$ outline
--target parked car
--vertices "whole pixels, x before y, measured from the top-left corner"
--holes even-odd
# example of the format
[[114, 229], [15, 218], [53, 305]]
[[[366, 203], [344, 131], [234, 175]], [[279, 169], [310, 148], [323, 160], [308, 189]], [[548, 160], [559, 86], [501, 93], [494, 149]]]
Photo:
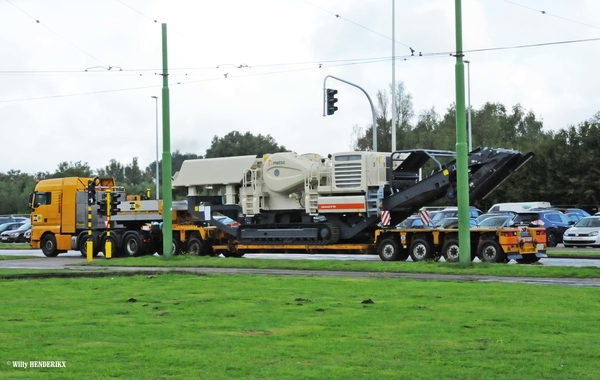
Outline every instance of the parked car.
[[477, 227], [486, 228], [496, 228], [505, 227], [509, 226], [514, 216], [506, 215], [497, 215], [495, 216], [489, 217], [483, 220], [478, 223]]
[[[439, 224], [442, 219], [452, 217], [458, 217], [458, 207], [449, 207], [443, 210], [435, 212], [437, 213], [431, 218], [431, 222], [435, 225]], [[472, 206], [469, 211], [470, 217], [474, 219], [483, 214], [482, 211]]]
[[591, 217], [586, 217], [582, 219], [570, 228], [565, 231], [563, 238], [564, 246], [566, 247], [581, 246], [593, 246], [600, 247], [600, 217], [596, 216]]
[[[458, 222], [458, 217], [450, 217], [440, 220], [436, 225], [435, 223], [435, 227], [440, 228], [450, 229], [457, 228], [459, 227]], [[469, 218], [470, 224], [470, 228], [477, 227], [477, 220], [473, 218]]]
[[4, 216], [0, 216], [0, 226], [1, 224], [17, 222], [22, 223], [29, 221], [29, 219], [24, 217]]
[[25, 242], [30, 242], [31, 238], [31, 229], [30, 229], [25, 232], [24, 237]]
[[26, 238], [24, 236], [25, 232], [30, 231], [32, 226], [30, 223], [25, 223], [16, 229], [12, 230], [5, 231], [0, 234], [0, 241], [5, 242], [26, 242]]
[[565, 213], [566, 216], [571, 220], [575, 222], [577, 222], [583, 218], [585, 217], [585, 216], [575, 213]]
[[512, 219], [516, 213], [517, 212], [507, 211], [496, 211], [494, 212], [489, 212], [481, 215], [476, 218], [479, 224], [483, 221], [489, 218], [496, 217], [504, 216], [508, 218], [509, 217]]
[[9, 223], [0, 224], [0, 234], [5, 231], [15, 230], [25, 223], [21, 222], [7, 222]]
[[409, 217], [400, 223], [395, 227], [400, 228], [417, 228], [430, 227], [434, 226], [430, 223], [428, 226], [424, 226], [420, 216], [418, 215], [414, 215]]
[[581, 217], [580, 219], [584, 217], [587, 217], [592, 216], [586, 211], [581, 209], [575, 208], [568, 208], [564, 211], [567, 215], [571, 214], [580, 215]]
[[554, 210], [542, 210], [537, 211], [519, 213], [512, 219], [511, 224], [518, 225], [530, 225], [530, 224], [542, 226], [546, 229], [546, 242], [548, 247], [554, 247], [559, 243], [563, 242], [563, 233], [575, 223], [567, 217], [564, 213]]

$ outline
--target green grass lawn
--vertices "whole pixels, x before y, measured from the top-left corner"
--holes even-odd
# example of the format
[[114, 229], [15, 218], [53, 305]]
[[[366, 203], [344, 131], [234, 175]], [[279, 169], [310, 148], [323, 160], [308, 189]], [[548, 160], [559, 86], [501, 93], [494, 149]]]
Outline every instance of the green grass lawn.
[[[0, 280], [3, 311], [0, 315], [0, 378], [27, 379], [399, 379], [596, 379], [600, 370], [600, 326], [597, 312], [600, 289], [518, 284], [440, 282], [397, 279], [386, 279], [211, 275], [201, 276], [165, 274], [151, 278], [147, 276], [69, 279]], [[67, 368], [13, 368], [13, 361], [44, 361], [66, 361]]]

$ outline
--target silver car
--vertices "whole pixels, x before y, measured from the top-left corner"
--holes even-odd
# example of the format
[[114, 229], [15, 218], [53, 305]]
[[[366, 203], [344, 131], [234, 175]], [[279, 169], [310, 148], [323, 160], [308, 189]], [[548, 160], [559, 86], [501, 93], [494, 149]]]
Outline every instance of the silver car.
[[585, 217], [580, 220], [570, 228], [566, 230], [563, 236], [563, 243], [565, 247], [582, 246], [600, 246], [600, 216], [592, 216], [590, 217]]

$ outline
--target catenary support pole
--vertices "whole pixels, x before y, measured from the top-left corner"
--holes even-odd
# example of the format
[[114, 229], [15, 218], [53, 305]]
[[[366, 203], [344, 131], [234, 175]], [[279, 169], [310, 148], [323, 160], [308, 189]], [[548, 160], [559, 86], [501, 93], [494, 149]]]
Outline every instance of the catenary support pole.
[[162, 56], [163, 64], [162, 111], [163, 135], [162, 170], [163, 214], [163, 250], [164, 256], [170, 257], [172, 254], [172, 242], [173, 238], [172, 227], [172, 174], [170, 146], [170, 112], [168, 78], [167, 39], [167, 23], [162, 23]]
[[471, 261], [470, 227], [469, 218], [469, 198], [468, 175], [468, 156], [466, 136], [465, 97], [463, 52], [462, 39], [462, 21], [461, 0], [455, 0], [456, 43], [456, 59], [455, 70], [456, 92], [456, 128], [457, 182], [458, 211], [459, 225], [459, 258], [460, 266], [463, 267], [470, 265]]
[[396, 45], [395, 36], [395, 0], [392, 0], [392, 89], [391, 93], [392, 97], [391, 101], [392, 103], [392, 114], [391, 137], [391, 152], [395, 152], [396, 150], [396, 93], [395, 68], [395, 43]]

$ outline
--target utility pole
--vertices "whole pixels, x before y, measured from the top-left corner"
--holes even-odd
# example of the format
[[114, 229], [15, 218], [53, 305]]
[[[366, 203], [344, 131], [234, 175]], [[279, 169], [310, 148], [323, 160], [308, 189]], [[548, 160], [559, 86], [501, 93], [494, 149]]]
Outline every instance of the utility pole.
[[396, 151], [396, 97], [395, 72], [395, 0], [392, 0], [392, 95], [392, 115], [391, 138], [391, 153]]
[[171, 164], [172, 162], [170, 150], [170, 112], [168, 78], [167, 40], [167, 23], [162, 23], [162, 49], [163, 71], [162, 103], [163, 133], [163, 150], [162, 171], [163, 193], [163, 252], [164, 256], [168, 257], [172, 256], [173, 247], [172, 218], [172, 171]]
[[469, 221], [469, 197], [468, 174], [468, 155], [466, 139], [465, 98], [464, 73], [462, 35], [462, 21], [461, 0], [455, 0], [456, 43], [456, 59], [455, 70], [456, 92], [456, 133], [457, 139], [456, 146], [458, 215], [459, 221], [459, 258], [460, 266], [464, 268], [471, 264], [470, 224]]

